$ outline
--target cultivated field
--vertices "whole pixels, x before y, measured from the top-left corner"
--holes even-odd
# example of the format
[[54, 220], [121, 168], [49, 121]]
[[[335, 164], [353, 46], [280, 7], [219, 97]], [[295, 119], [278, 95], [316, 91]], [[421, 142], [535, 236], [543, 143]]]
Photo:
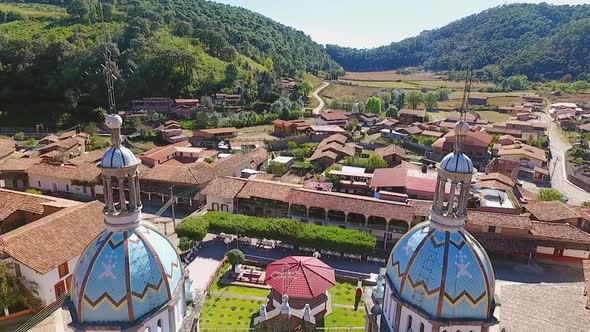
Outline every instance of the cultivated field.
[[8, 12], [12, 12], [31, 18], [59, 18], [68, 16], [65, 9], [57, 6], [41, 4], [21, 3], [0, 3], [0, 11]]
[[437, 74], [430, 72], [418, 72], [413, 74], [407, 75], [400, 74], [393, 70], [388, 71], [372, 72], [347, 72], [341, 79], [352, 81], [372, 81], [376, 82], [381, 81], [394, 81], [398, 80], [411, 81], [419, 81], [438, 80], [444, 78], [444, 75]]
[[341, 98], [347, 96], [352, 96], [356, 102], [363, 101], [373, 94], [381, 90], [381, 88], [361, 86], [343, 85], [344, 84], [331, 83], [328, 87], [323, 90], [320, 94], [324, 101], [328, 104], [331, 99], [337, 98]]
[[[464, 86], [464, 82], [440, 80], [410, 80], [411, 75], [403, 75], [407, 77], [399, 81], [371, 81], [351, 80], [341, 79], [340, 81], [346, 84], [368, 87], [385, 88], [396, 88], [408, 90], [420, 90], [424, 89], [429, 90], [436, 90], [442, 87], [448, 88], [454, 90], [463, 90]], [[494, 85], [486, 83], [475, 82], [471, 85], [473, 90], [490, 87]]]

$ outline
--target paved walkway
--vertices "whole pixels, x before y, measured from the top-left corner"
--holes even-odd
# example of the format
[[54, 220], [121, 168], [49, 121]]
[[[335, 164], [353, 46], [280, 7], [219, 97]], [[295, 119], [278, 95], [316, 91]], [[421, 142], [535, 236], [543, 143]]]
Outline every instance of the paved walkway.
[[319, 103], [319, 105], [312, 110], [313, 114], [319, 114], [322, 109], [324, 108], [325, 104], [324, 100], [319, 96], [319, 93], [330, 84], [327, 82], [323, 82], [321, 86], [313, 92], [313, 97], [317, 99]]

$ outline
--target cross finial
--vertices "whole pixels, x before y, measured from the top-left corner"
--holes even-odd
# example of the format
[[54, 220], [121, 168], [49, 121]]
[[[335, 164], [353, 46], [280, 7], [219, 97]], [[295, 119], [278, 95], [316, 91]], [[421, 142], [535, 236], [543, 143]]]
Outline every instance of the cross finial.
[[282, 267], [280, 272], [274, 272], [271, 274], [272, 278], [278, 279], [282, 279], [283, 281], [283, 291], [282, 289], [283, 294], [286, 294], [288, 290], [289, 285], [292, 280], [300, 276], [300, 275], [297, 271], [291, 272], [290, 271], [290, 265], [285, 263]]

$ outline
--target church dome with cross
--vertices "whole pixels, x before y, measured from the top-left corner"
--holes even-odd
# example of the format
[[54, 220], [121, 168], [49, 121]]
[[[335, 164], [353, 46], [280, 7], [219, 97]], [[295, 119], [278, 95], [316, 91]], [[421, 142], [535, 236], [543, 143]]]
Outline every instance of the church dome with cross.
[[72, 321], [70, 325], [75, 331], [87, 331], [91, 330], [112, 331], [132, 330], [137, 331], [178, 331], [186, 312], [185, 276], [180, 259], [172, 243], [153, 226], [143, 221], [138, 172], [139, 163], [133, 154], [121, 145], [121, 118], [117, 115], [107, 115], [106, 122], [111, 131], [112, 147], [106, 152], [99, 165], [104, 192], [105, 205], [104, 210], [105, 231], [90, 243], [80, 257], [73, 275], [70, 306]]
[[444, 158], [437, 166], [438, 174], [430, 220], [417, 225], [407, 232], [395, 245], [387, 262], [386, 273], [386, 283], [381, 322], [381, 331], [450, 332], [478, 332], [487, 331], [489, 326], [497, 324], [494, 314], [495, 306], [494, 293], [495, 289], [495, 277], [492, 265], [484, 249], [472, 235], [463, 228], [467, 217], [467, 204], [469, 197], [469, 189], [474, 171], [472, 162], [462, 151], [464, 139], [470, 127], [464, 122], [460, 121], [455, 128], [456, 141], [455, 150]]

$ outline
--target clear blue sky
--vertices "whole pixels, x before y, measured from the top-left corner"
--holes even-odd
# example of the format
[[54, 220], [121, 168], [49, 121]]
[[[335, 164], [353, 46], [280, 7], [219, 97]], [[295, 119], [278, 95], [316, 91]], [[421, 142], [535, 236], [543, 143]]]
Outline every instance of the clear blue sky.
[[[421, 31], [441, 27], [455, 20], [502, 4], [514, 2], [544, 2], [540, 1], [485, 0], [298, 0], [215, 0], [213, 1], [229, 4], [246, 8], [264, 15], [284, 24], [303, 31], [310, 36], [317, 42], [323, 44], [334, 44], [359, 48], [380, 46], [419, 34]], [[568, 0], [546, 0], [547, 3], [562, 4], [588, 3], [588, 1]]]

